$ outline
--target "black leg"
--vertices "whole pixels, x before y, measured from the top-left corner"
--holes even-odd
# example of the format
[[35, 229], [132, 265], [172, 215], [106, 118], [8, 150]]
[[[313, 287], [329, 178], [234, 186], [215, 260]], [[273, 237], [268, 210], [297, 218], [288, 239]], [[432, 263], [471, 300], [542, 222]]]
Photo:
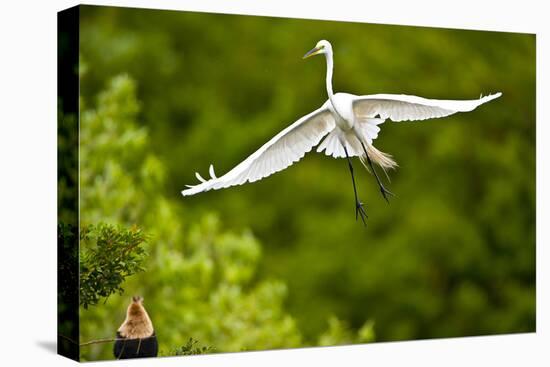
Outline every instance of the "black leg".
[[361, 144], [367, 158], [367, 161], [371, 169], [372, 170], [378, 184], [383, 197], [389, 203], [388, 195], [394, 196], [394, 194], [385, 188], [380, 179], [376, 171], [368, 154], [365, 146], [363, 142], [361, 140]]
[[356, 220], [358, 219], [358, 215], [360, 216], [364, 224], [365, 226], [366, 224], [365, 218], [369, 218], [368, 217], [364, 208], [363, 203], [360, 202], [357, 195], [357, 191], [355, 181], [353, 167], [346, 147], [344, 145], [344, 149], [348, 163], [349, 169], [351, 174], [354, 192], [355, 198], [355, 214]]

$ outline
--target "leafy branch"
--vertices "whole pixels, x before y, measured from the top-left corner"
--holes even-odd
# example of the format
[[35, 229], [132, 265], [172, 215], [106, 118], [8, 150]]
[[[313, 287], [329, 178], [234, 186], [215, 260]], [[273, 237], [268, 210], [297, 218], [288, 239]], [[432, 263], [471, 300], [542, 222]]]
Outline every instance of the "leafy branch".
[[190, 355], [205, 354], [213, 352], [215, 348], [211, 346], [200, 346], [198, 341], [190, 337], [186, 344], [180, 347], [173, 350], [172, 355], [179, 356], [186, 355]]
[[91, 305], [95, 305], [103, 298], [107, 298], [115, 292], [123, 293], [122, 284], [127, 277], [144, 270], [141, 265], [146, 254], [142, 246], [147, 240], [147, 236], [137, 227], [128, 228], [101, 223], [82, 227], [80, 234], [81, 246], [80, 271], [80, 305], [86, 308]]

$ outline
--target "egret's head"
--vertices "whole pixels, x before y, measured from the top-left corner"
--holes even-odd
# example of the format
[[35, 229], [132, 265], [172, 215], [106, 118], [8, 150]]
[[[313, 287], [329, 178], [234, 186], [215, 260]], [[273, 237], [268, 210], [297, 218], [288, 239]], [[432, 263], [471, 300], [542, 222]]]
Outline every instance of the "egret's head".
[[303, 59], [305, 59], [312, 56], [321, 54], [325, 54], [332, 50], [331, 44], [328, 41], [324, 40], [320, 40], [313, 49], [306, 53], [303, 57]]

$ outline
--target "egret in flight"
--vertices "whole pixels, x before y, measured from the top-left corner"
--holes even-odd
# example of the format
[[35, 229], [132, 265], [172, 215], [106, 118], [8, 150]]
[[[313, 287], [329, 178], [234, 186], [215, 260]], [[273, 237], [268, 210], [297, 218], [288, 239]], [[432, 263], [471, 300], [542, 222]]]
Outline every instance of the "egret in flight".
[[328, 99], [321, 107], [299, 119], [276, 135], [247, 158], [224, 175], [217, 178], [213, 166], [209, 167], [210, 179], [206, 180], [197, 171], [196, 176], [200, 183], [194, 186], [188, 185], [181, 195], [188, 196], [210, 190], [214, 190], [256, 181], [288, 167], [299, 160], [315, 146], [319, 144], [317, 151], [336, 158], [346, 158], [351, 175], [355, 199], [355, 217], [360, 216], [364, 224], [366, 216], [364, 205], [358, 197], [351, 157], [358, 157], [363, 165], [373, 173], [382, 195], [386, 201], [392, 193], [385, 188], [373, 165], [377, 164], [385, 172], [389, 169], [394, 169], [397, 165], [390, 155], [375, 148], [372, 143], [377, 137], [382, 123], [387, 119], [394, 121], [410, 121], [444, 117], [459, 112], [471, 111], [480, 105], [499, 97], [501, 92], [472, 100], [437, 100], [408, 95], [384, 94], [365, 95], [359, 96], [346, 93], [333, 93], [332, 83], [333, 67], [333, 52], [331, 44], [325, 40], [320, 40], [315, 47], [304, 55], [303, 59], [316, 55], [324, 55], [326, 60], [326, 87]]

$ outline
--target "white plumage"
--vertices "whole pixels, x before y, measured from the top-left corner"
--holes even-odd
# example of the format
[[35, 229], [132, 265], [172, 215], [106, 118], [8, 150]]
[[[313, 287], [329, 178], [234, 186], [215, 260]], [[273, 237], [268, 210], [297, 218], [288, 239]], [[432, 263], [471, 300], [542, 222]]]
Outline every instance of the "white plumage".
[[501, 93], [490, 95], [474, 100], [444, 100], [428, 99], [416, 96], [404, 95], [380, 94], [360, 96], [354, 96], [354, 111], [357, 116], [363, 116], [368, 117], [378, 115], [384, 120], [389, 119], [396, 122], [403, 121], [412, 121], [443, 117], [459, 112], [468, 112], [473, 110], [480, 105], [499, 97]]
[[224, 188], [249, 182], [254, 182], [286, 168], [299, 160], [315, 146], [319, 143], [322, 138], [335, 127], [335, 122], [327, 108], [324, 106], [303, 117], [279, 133], [250, 156], [227, 173], [219, 178], [215, 177], [212, 164], [210, 168], [211, 179], [207, 181], [202, 178], [199, 173], [195, 173], [201, 183], [195, 186], [191, 186], [182, 192], [183, 196], [192, 195], [207, 190]]
[[[373, 142], [378, 136], [381, 124], [388, 119], [395, 121], [412, 121], [443, 117], [459, 112], [471, 111], [480, 105], [499, 97], [501, 92], [472, 100], [438, 100], [406, 95], [381, 94], [358, 96], [346, 93], [333, 93], [332, 88], [333, 54], [330, 42], [322, 40], [318, 42], [315, 48], [306, 54], [304, 58], [319, 54], [325, 54], [327, 63], [326, 87], [329, 98], [320, 108], [301, 118], [275, 136], [251, 155], [223, 176], [216, 177], [212, 164], [209, 169], [210, 179], [206, 180], [198, 173], [195, 173], [200, 183], [182, 191], [183, 196], [187, 196], [214, 189], [219, 189], [256, 181], [286, 168], [299, 160], [314, 147], [319, 144], [317, 151], [336, 158], [359, 156], [365, 164], [367, 160], [376, 175], [370, 160], [385, 169], [397, 166], [390, 156], [374, 148]], [[376, 176], [385, 199], [387, 192]], [[355, 195], [358, 208], [362, 205]]]

